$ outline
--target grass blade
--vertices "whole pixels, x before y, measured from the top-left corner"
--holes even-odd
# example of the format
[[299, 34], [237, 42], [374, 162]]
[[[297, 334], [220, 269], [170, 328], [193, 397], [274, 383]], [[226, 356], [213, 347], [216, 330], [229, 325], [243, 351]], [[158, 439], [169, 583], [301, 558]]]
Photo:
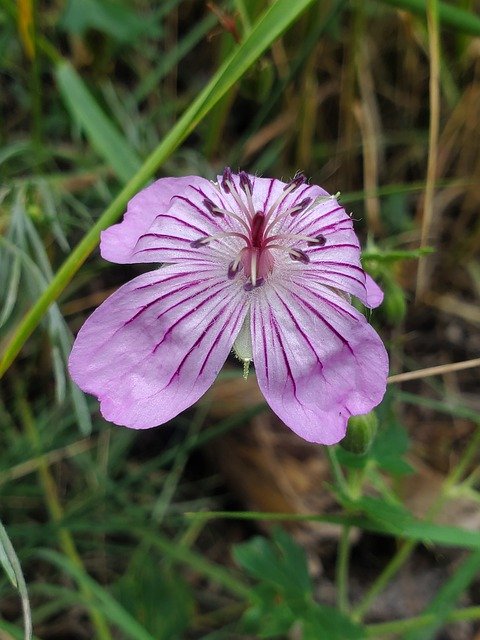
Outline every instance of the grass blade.
[[[449, 27], [469, 35], [480, 36], [480, 19], [476, 14], [446, 3], [439, 2], [438, 7], [439, 17], [441, 25], [445, 27]], [[399, 9], [406, 10], [421, 16], [426, 17], [426, 0], [380, 0], [385, 4], [395, 7]]]
[[72, 116], [86, 134], [92, 146], [111, 166], [120, 180], [126, 183], [140, 167], [140, 160], [136, 152], [119, 132], [101, 109], [76, 71], [68, 61], [63, 60], [55, 67], [55, 75], [60, 93], [66, 105]]

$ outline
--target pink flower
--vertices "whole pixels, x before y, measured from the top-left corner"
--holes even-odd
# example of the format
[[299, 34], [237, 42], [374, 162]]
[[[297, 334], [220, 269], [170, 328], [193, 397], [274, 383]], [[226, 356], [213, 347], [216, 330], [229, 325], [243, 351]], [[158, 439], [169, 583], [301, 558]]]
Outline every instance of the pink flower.
[[333, 445], [343, 438], [349, 416], [367, 413], [380, 402], [385, 392], [388, 358], [380, 337], [349, 301], [352, 294], [370, 308], [381, 304], [383, 293], [361, 267], [359, 246], [350, 218], [335, 198], [316, 185], [308, 185], [302, 174], [286, 183], [273, 179], [260, 178], [226, 169], [216, 183], [195, 176], [160, 179], [131, 199], [123, 221], [102, 232], [101, 253], [105, 259], [119, 263], [167, 263], [160, 268], [131, 280], [103, 303], [84, 324], [73, 347], [69, 364], [72, 377], [84, 391], [99, 397], [103, 416], [111, 422], [137, 429], [150, 428], [166, 422], [197, 401], [212, 384], [233, 347], [244, 363], [253, 360], [259, 385], [269, 405], [286, 425], [307, 441]]

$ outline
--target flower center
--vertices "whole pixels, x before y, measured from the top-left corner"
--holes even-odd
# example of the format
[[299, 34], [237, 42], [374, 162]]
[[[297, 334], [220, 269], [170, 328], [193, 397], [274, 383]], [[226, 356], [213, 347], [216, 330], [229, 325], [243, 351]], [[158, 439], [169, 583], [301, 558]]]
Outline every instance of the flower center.
[[202, 202], [210, 215], [219, 218], [228, 218], [238, 223], [238, 229], [199, 238], [190, 243], [193, 248], [204, 247], [215, 242], [221, 242], [231, 238], [241, 239], [242, 246], [228, 265], [227, 273], [228, 279], [233, 279], [242, 271], [246, 277], [245, 290], [249, 291], [261, 286], [273, 269], [275, 261], [274, 252], [286, 252], [291, 260], [307, 264], [310, 260], [306, 252], [298, 247], [298, 243], [304, 243], [308, 246], [323, 246], [327, 239], [322, 235], [312, 236], [281, 232], [282, 223], [288, 218], [303, 214], [330, 196], [314, 199], [307, 197], [291, 206], [285, 204], [286, 197], [306, 182], [306, 178], [301, 174], [297, 174], [284, 188], [277, 200], [265, 211], [255, 210], [253, 199], [253, 189], [250, 177], [244, 171], [238, 174], [239, 189], [233, 178], [231, 170], [226, 167], [219, 185], [216, 185], [221, 195], [230, 196], [235, 202], [235, 211], [228, 210], [216, 204], [207, 197]]

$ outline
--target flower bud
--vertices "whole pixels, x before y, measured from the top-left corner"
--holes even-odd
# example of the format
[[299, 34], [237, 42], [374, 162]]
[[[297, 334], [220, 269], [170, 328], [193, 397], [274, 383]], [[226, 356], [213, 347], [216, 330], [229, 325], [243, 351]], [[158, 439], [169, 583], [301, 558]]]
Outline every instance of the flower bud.
[[340, 444], [345, 450], [358, 455], [362, 455], [368, 452], [375, 438], [378, 421], [375, 413], [373, 411], [365, 415], [353, 416], [348, 420], [347, 434]]

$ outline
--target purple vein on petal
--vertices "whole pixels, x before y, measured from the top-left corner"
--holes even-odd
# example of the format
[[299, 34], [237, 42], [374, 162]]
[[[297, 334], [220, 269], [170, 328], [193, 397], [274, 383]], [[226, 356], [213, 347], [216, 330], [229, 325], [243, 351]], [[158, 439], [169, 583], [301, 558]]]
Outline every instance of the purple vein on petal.
[[281, 304], [284, 308], [291, 319], [295, 327], [302, 336], [312, 352], [313, 352], [318, 363], [323, 370], [323, 365], [318, 355], [316, 350], [312, 344], [310, 340], [299, 324], [288, 306], [284, 301], [281, 296], [280, 297], [277, 292], [277, 296]]
[[323, 322], [328, 329], [345, 345], [354, 357], [356, 360], [356, 355], [349, 342], [333, 325], [329, 322], [309, 303], [296, 293], [292, 291], [291, 294], [296, 298], [308, 309], [322, 322]]
[[[219, 295], [222, 289], [218, 289], [210, 294], [210, 295], [194, 306], [186, 313], [175, 321], [167, 330], [164, 334], [160, 342], [156, 344], [156, 345], [152, 351], [152, 354], [156, 352], [156, 351], [160, 346], [176, 327], [180, 325], [183, 321], [189, 317], [194, 313], [197, 313], [199, 309], [209, 302], [214, 298]], [[182, 301], [177, 303], [161, 314], [156, 319], [160, 319], [164, 314], [178, 306], [183, 303], [189, 298], [187, 298]], [[208, 287], [197, 293], [203, 293], [209, 289], [214, 287]]]
[[[295, 399], [301, 404], [301, 403], [297, 396], [297, 391], [296, 384], [287, 354], [280, 334], [277, 322], [274, 316], [270, 314], [271, 325], [272, 323], [278, 341], [280, 346], [280, 350], [289, 376], [293, 387], [293, 391]], [[284, 388], [287, 386], [288, 378], [285, 382]]]

